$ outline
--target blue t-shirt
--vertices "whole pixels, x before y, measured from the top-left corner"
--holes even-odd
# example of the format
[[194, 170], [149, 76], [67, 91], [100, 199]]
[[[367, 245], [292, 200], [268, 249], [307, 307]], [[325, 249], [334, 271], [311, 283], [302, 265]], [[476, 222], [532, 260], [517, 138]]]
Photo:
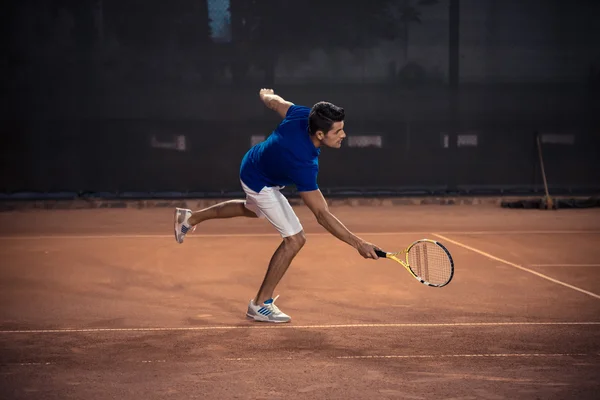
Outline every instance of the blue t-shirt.
[[243, 157], [240, 170], [240, 178], [247, 186], [256, 192], [260, 192], [263, 187], [284, 186], [295, 184], [298, 192], [317, 190], [318, 158], [320, 151], [311, 141], [308, 130], [308, 120], [310, 109], [303, 106], [292, 105], [288, 110], [285, 118], [266, 140], [253, 146]]

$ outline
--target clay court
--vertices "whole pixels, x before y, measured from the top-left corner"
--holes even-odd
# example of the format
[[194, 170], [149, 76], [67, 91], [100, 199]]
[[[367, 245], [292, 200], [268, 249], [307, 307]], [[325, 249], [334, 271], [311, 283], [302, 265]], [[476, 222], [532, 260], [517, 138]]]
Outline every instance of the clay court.
[[474, 399], [592, 399], [600, 388], [600, 213], [597, 209], [547, 211], [502, 209], [496, 206], [338, 206], [331, 209], [353, 232], [389, 251], [396, 251], [423, 237], [440, 240], [453, 254], [456, 269], [453, 281], [443, 289], [423, 286], [391, 260], [367, 260], [322, 229], [304, 207], [295, 206], [309, 239], [277, 289], [279, 307], [294, 318], [290, 324], [273, 325], [246, 320], [245, 313], [248, 300], [253, 297], [264, 275], [268, 259], [281, 240], [266, 221], [245, 219], [207, 221], [180, 246], [172, 237], [172, 209], [36, 210], [0, 213], [2, 267], [0, 271], [0, 382], [4, 398], [19, 399], [169, 399], [390, 398], [414, 399], [449, 398]]

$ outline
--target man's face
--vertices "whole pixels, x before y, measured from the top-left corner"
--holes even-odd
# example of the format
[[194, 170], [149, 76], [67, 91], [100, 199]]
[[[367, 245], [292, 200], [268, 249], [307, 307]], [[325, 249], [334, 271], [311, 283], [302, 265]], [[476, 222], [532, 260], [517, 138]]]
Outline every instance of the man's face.
[[330, 130], [324, 136], [320, 141], [322, 145], [333, 148], [340, 148], [343, 140], [346, 136], [344, 129], [344, 120], [339, 122], [335, 122], [332, 126]]

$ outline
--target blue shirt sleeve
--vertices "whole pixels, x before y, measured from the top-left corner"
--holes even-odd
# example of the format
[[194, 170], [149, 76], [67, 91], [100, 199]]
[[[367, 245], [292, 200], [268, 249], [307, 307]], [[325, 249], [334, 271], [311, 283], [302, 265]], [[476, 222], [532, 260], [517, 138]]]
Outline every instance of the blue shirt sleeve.
[[310, 112], [310, 108], [303, 106], [295, 105], [294, 103], [287, 111], [285, 119], [291, 120], [296, 119], [302, 118], [306, 118], [309, 116]]
[[313, 191], [318, 189], [317, 178], [318, 172], [318, 168], [316, 165], [308, 168], [298, 168], [291, 170], [290, 177], [296, 186], [298, 192]]

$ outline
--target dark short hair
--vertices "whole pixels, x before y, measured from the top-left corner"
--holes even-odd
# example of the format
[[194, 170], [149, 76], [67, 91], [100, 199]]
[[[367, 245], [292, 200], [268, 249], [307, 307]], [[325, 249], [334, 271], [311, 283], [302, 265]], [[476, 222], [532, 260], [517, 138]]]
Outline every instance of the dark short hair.
[[322, 101], [315, 104], [312, 108], [309, 115], [309, 134], [314, 135], [320, 130], [326, 134], [331, 128], [334, 123], [337, 122], [343, 121], [345, 117], [345, 113], [344, 109], [329, 102]]

